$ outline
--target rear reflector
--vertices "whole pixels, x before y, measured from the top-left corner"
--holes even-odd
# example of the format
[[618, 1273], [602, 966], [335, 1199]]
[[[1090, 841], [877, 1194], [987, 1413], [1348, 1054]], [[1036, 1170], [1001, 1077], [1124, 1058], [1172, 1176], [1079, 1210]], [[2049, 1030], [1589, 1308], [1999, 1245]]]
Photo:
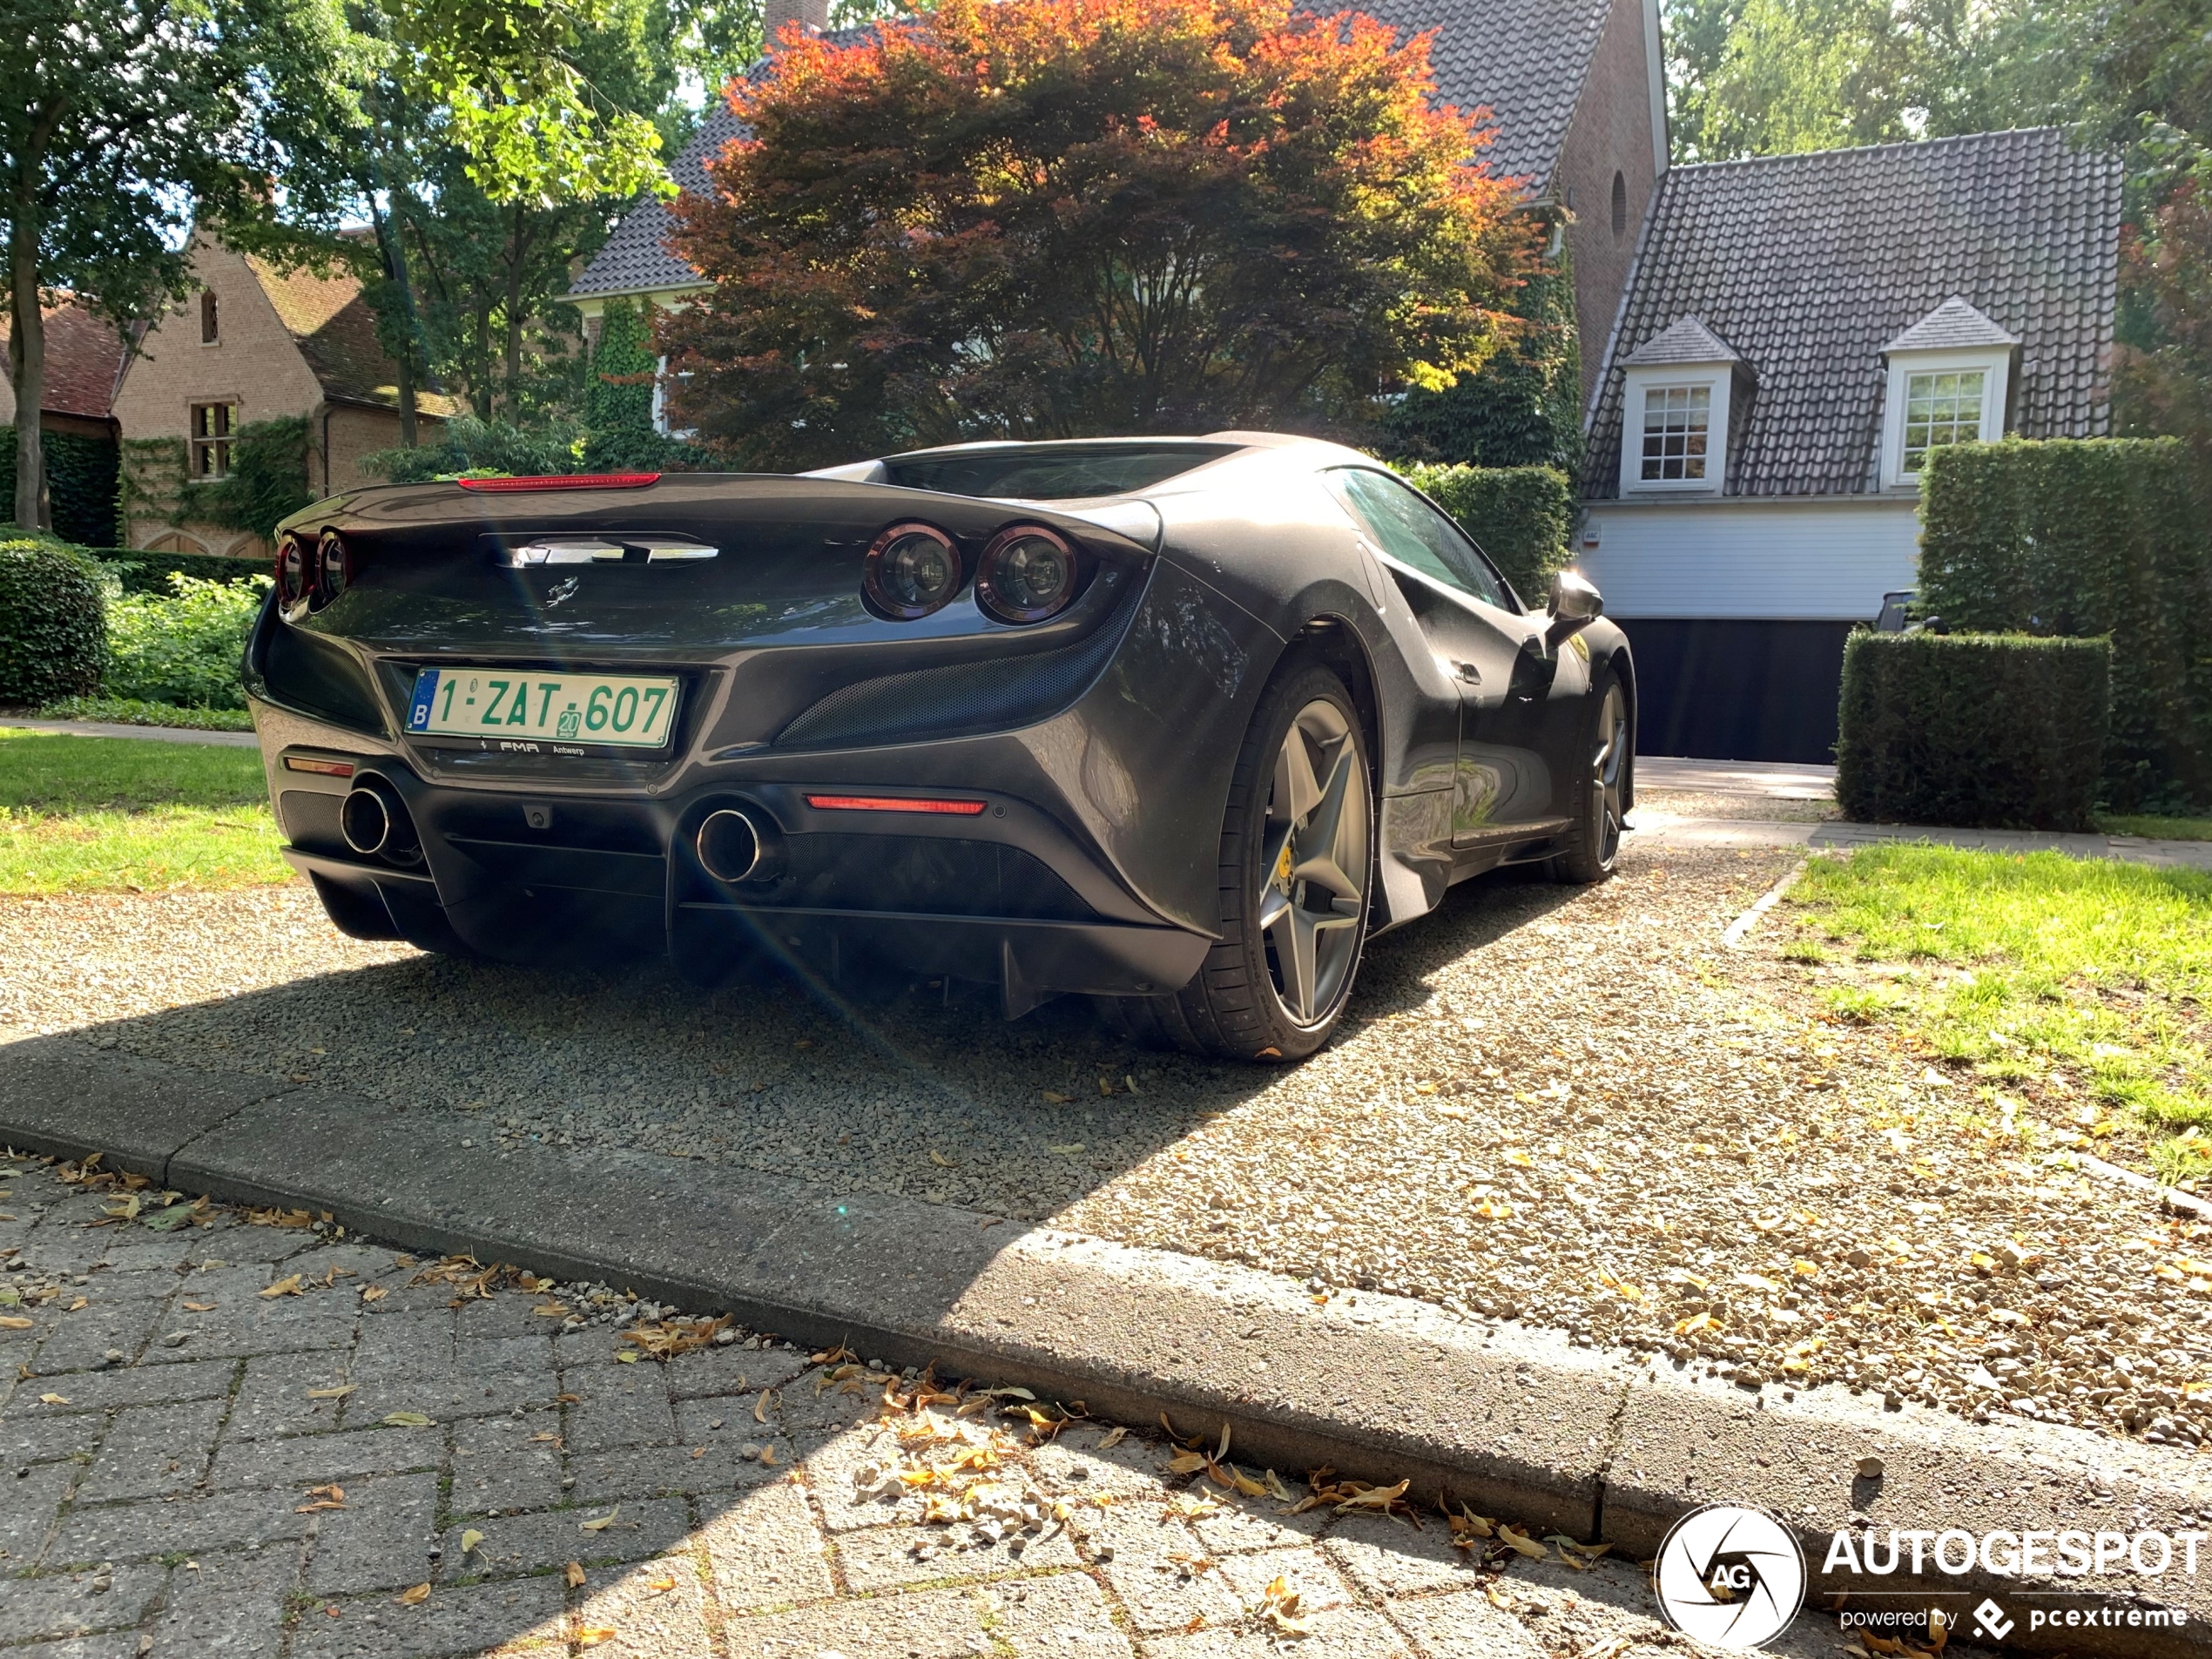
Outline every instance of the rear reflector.
[[355, 772], [354, 764], [351, 762], [287, 754], [284, 759], [284, 766], [289, 771], [325, 775], [339, 778], [351, 778]]
[[811, 794], [805, 797], [809, 806], [816, 810], [903, 813], [963, 816], [979, 815], [985, 810], [986, 803], [981, 800]]
[[598, 489], [635, 489], [653, 485], [663, 476], [658, 472], [587, 475], [489, 477], [466, 477], [456, 480], [459, 486], [468, 490], [488, 493], [502, 493]]

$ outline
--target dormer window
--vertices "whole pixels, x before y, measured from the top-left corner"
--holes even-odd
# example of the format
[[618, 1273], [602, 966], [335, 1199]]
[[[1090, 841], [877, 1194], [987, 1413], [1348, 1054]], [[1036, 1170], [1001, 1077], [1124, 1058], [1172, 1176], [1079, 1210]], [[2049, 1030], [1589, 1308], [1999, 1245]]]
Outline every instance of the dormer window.
[[1890, 489], [1917, 489], [1928, 454], [1946, 445], [1995, 440], [2003, 435], [2012, 368], [2019, 341], [1966, 300], [1955, 295], [1885, 347], [1888, 368], [1881, 465], [1883, 485]]
[[1686, 316], [1622, 360], [1626, 379], [1621, 475], [1623, 493], [1716, 493], [1723, 488], [1731, 409], [1739, 408], [1750, 386], [1749, 368], [1740, 356], [1696, 318]]

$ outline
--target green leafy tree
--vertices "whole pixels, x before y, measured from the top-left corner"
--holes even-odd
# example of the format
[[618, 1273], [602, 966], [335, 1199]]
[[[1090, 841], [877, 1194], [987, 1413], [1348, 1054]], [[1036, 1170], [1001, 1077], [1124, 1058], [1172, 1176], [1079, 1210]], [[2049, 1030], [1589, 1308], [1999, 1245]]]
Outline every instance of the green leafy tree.
[[[189, 219], [194, 211], [246, 220], [272, 211], [271, 184], [288, 156], [345, 119], [351, 38], [332, 0], [10, 0], [7, 49], [0, 57], [0, 226], [7, 245], [11, 386], [19, 412], [42, 408], [46, 374], [41, 300], [57, 287], [78, 290], [121, 327], [185, 291]], [[36, 529], [50, 522], [38, 421], [17, 421], [14, 522]], [[325, 206], [313, 181], [300, 181], [299, 206]]]
[[1386, 384], [1442, 387], [1482, 366], [1500, 340], [1535, 234], [1508, 188], [1465, 162], [1475, 143], [1467, 118], [1433, 107], [1426, 46], [1359, 17], [1326, 20], [1271, 0], [948, 0], [931, 14], [854, 44], [791, 43], [771, 73], [730, 93], [752, 131], [715, 165], [715, 193], [681, 203], [677, 241], [715, 289], [659, 328], [672, 362], [692, 377], [675, 411], [715, 451], [752, 467], [795, 467], [938, 439], [1184, 430], [1258, 423], [1351, 435], [1372, 433]]
[[1508, 332], [1497, 353], [1479, 374], [1459, 376], [1453, 387], [1440, 389], [1410, 388], [1382, 420], [1386, 452], [1409, 461], [1487, 468], [1552, 468], [1571, 477], [1580, 474], [1583, 447], [1581, 422], [1581, 364], [1571, 271], [1563, 251], [1556, 261], [1528, 277], [1514, 307], [1519, 326]]

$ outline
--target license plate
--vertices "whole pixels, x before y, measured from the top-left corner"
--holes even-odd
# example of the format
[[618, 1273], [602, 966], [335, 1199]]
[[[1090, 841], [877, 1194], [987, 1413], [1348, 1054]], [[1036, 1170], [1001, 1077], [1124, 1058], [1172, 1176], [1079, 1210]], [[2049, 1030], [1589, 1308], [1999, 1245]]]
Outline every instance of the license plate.
[[579, 675], [482, 668], [421, 669], [415, 682], [407, 725], [409, 734], [465, 736], [493, 739], [540, 739], [582, 745], [658, 747], [666, 745], [672, 728], [679, 682], [672, 677]]

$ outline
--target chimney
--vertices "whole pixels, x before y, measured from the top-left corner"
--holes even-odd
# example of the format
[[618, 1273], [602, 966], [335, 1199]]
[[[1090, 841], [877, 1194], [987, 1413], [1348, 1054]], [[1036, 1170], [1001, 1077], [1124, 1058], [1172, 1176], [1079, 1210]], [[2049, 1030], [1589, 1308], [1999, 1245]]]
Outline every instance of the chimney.
[[765, 0], [764, 22], [766, 44], [773, 50], [786, 24], [796, 22], [809, 34], [819, 35], [826, 30], [828, 21], [828, 0]]

